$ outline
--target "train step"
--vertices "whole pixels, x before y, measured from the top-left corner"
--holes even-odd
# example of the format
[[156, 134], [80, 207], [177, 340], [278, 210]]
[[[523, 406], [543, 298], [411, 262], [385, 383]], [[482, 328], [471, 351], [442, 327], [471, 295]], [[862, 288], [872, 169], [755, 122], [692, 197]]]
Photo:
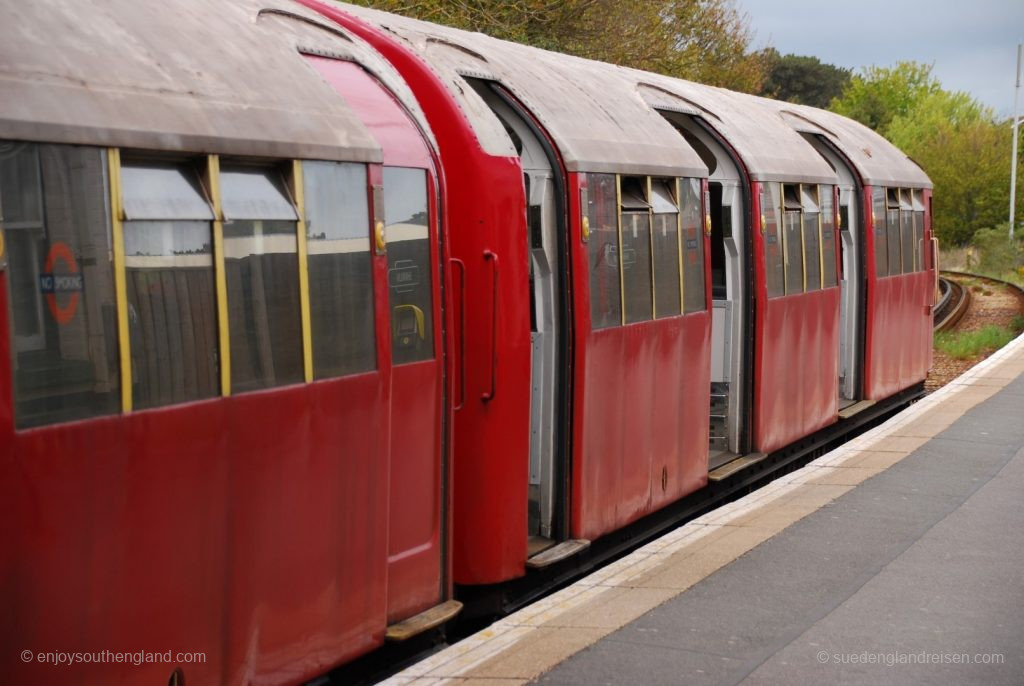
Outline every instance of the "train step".
[[708, 477], [710, 481], [717, 482], [725, 479], [742, 470], [759, 462], [768, 456], [764, 453], [749, 453], [725, 464], [709, 472]]
[[841, 419], [847, 419], [857, 414], [862, 411], [867, 409], [876, 404], [876, 401], [870, 400], [863, 400], [848, 406], [840, 410], [838, 414]]
[[527, 559], [526, 566], [529, 569], [541, 569], [568, 558], [580, 552], [590, 546], [591, 541], [584, 539], [570, 539], [557, 544]]
[[463, 606], [461, 602], [453, 600], [449, 600], [402, 621], [388, 626], [385, 635], [386, 641], [400, 642], [441, 625], [453, 618], [461, 611]]

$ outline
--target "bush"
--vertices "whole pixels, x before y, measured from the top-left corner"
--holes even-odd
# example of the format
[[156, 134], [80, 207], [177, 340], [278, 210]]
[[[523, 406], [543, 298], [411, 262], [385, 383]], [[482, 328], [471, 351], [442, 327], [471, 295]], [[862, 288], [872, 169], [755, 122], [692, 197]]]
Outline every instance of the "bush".
[[1008, 224], [998, 227], [978, 230], [975, 234], [972, 242], [978, 253], [978, 271], [994, 275], [1003, 275], [1009, 272], [1015, 272], [1024, 265], [1024, 246], [1019, 238], [1012, 241], [1008, 238]]

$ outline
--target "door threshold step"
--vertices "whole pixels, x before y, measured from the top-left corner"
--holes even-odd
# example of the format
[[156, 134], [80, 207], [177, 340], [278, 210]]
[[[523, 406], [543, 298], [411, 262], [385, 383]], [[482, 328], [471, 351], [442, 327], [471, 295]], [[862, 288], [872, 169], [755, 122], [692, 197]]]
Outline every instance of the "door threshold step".
[[537, 535], [531, 535], [528, 540], [528, 546], [527, 557], [531, 557], [551, 548], [558, 544], [555, 540]]
[[873, 406], [877, 402], [872, 400], [862, 400], [839, 411], [838, 415], [842, 419], [847, 419]]
[[765, 459], [767, 455], [763, 453], [749, 453], [749, 454], [739, 457], [711, 471], [708, 476], [709, 480], [715, 482], [721, 481]]
[[385, 640], [393, 642], [400, 642], [441, 625], [453, 618], [461, 611], [463, 606], [461, 602], [453, 600], [449, 600], [426, 610], [418, 614], [387, 627], [385, 635]]
[[529, 569], [541, 569], [566, 559], [582, 551], [589, 547], [591, 542], [585, 539], [570, 539], [557, 544], [527, 559], [526, 566]]

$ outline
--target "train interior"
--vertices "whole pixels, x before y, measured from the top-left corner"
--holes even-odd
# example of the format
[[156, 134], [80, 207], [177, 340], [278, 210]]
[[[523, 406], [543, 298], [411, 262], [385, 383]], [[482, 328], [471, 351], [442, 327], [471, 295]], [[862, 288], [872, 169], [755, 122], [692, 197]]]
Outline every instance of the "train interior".
[[531, 426], [529, 468], [529, 495], [528, 518], [529, 554], [533, 555], [551, 547], [558, 538], [559, 477], [563, 473], [560, 447], [563, 443], [559, 407], [561, 377], [559, 373], [559, 354], [563, 341], [563, 318], [558, 277], [563, 260], [559, 240], [558, 185], [546, 147], [521, 115], [499, 93], [501, 87], [482, 80], [466, 78], [503, 124], [520, 156], [527, 202], [527, 237], [529, 252], [532, 359], [531, 363]]
[[694, 149], [709, 168], [709, 211], [711, 219], [712, 337], [709, 445], [709, 470], [713, 470], [748, 451], [744, 441], [749, 433], [745, 425], [744, 394], [748, 392], [744, 371], [752, 347], [749, 343], [744, 320], [745, 235], [744, 185], [740, 171], [728, 153], [694, 115], [679, 112], [661, 111]]
[[847, 164], [821, 135], [804, 133], [804, 137], [836, 172], [839, 191], [841, 295], [840, 300], [839, 407], [840, 413], [856, 405], [860, 397], [860, 361], [862, 357], [864, 295], [862, 250], [863, 242], [859, 220], [858, 190], [856, 178]]

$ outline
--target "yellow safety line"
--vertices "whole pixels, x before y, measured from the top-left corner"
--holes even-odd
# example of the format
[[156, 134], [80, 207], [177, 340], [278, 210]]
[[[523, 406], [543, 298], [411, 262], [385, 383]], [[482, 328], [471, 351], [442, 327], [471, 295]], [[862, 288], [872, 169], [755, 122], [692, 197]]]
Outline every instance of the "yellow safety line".
[[121, 386], [121, 405], [123, 413], [131, 413], [133, 401], [131, 359], [126, 281], [123, 224], [123, 202], [121, 184], [120, 150], [116, 148], [108, 148], [108, 159], [113, 248], [114, 276]]
[[219, 157], [215, 155], [207, 155], [207, 182], [214, 213], [213, 232], [214, 265], [215, 269], [215, 287], [217, 303], [218, 332], [220, 357], [221, 396], [226, 397], [231, 396], [231, 363], [228, 306], [223, 229], [223, 215], [219, 182]]
[[685, 288], [683, 250], [684, 233], [683, 226], [683, 215], [684, 211], [682, 189], [682, 180], [676, 177], [675, 182], [676, 187], [677, 219], [677, 244], [679, 268], [680, 313], [685, 313]]
[[621, 194], [621, 176], [616, 174], [616, 204], [618, 239], [618, 262], [620, 281], [620, 322], [624, 327], [626, 320], [624, 286], [623, 249], [622, 232], [622, 217]]
[[292, 191], [298, 214], [297, 235], [298, 270], [300, 289], [300, 310], [303, 346], [304, 372], [306, 383], [313, 382], [313, 361], [311, 331], [311, 317], [309, 287], [307, 236], [306, 230], [304, 196], [303, 171], [301, 160], [293, 160], [291, 178], [293, 186]]

